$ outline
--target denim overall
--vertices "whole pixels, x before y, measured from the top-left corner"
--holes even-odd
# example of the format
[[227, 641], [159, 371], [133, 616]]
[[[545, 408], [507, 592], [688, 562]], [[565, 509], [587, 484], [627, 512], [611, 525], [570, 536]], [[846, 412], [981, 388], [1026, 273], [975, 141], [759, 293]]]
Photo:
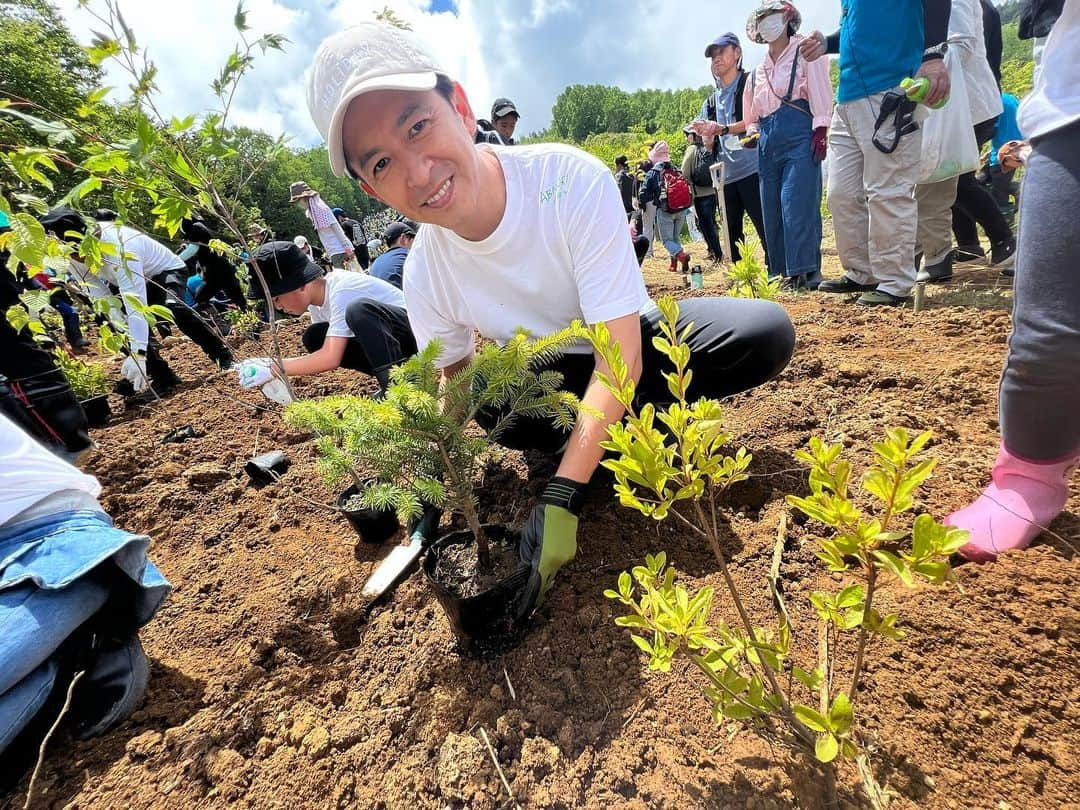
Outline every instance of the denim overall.
[[809, 102], [804, 99], [792, 100], [799, 54], [796, 48], [787, 91], [777, 111], [759, 120], [759, 177], [765, 233], [770, 259], [770, 274], [789, 277], [804, 276], [807, 283], [820, 281], [822, 227], [820, 207], [822, 188], [821, 165], [814, 160], [811, 147], [813, 131]]

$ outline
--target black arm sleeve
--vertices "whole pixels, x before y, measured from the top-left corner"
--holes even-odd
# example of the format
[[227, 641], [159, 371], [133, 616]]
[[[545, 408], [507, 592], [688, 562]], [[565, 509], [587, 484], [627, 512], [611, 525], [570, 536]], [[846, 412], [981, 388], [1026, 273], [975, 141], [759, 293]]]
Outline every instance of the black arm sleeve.
[[826, 36], [826, 53], [831, 54], [838, 54], [840, 47], [840, 32], [839, 29], [833, 33]]
[[947, 40], [951, 6], [950, 0], [923, 0], [924, 14], [924, 49], [936, 46]]
[[988, 61], [999, 87], [1001, 83], [1001, 64], [1003, 47], [1002, 38], [1002, 28], [1000, 15], [994, 6], [987, 0], [980, 0], [983, 14], [984, 39]]

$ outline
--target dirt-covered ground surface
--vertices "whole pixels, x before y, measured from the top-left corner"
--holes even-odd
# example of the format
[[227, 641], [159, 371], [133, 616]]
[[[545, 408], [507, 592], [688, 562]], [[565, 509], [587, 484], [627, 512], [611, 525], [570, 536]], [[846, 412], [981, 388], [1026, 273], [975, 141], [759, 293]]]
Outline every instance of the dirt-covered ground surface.
[[[100, 740], [79, 743], [61, 735], [50, 747], [35, 806], [88, 808], [305, 807], [419, 808], [572, 807], [822, 808], [821, 777], [808, 765], [735, 726], [714, 724], [693, 673], [680, 664], [672, 674], [650, 673], [601, 592], [647, 553], [664, 549], [689, 584], [723, 586], [709, 550], [673, 523], [656, 524], [615, 504], [605, 475], [594, 483], [581, 521], [580, 548], [519, 648], [491, 661], [459, 657], [446, 622], [420, 573], [407, 580], [388, 603], [367, 611], [359, 589], [388, 548], [363, 545], [343, 518], [321, 506], [337, 497], [318, 476], [310, 437], [287, 427], [257, 392], [241, 392], [228, 374], [215, 374], [191, 343], [171, 340], [165, 351], [187, 383], [162, 403], [119, 414], [94, 436], [100, 447], [84, 463], [104, 484], [103, 503], [120, 526], [152, 536], [151, 554], [176, 589], [142, 636], [153, 666], [149, 697], [132, 718]], [[954, 587], [909, 591], [890, 583], [880, 595], [883, 608], [899, 611], [906, 641], [873, 641], [859, 711], [871, 739], [877, 776], [894, 793], [893, 808], [1080, 808], [1080, 616], [1076, 594], [1080, 586], [1080, 494], [1075, 487], [1066, 512], [1030, 550], [1004, 555], [996, 565], [962, 565]], [[755, 619], [773, 621], [766, 581], [787, 493], [805, 491], [805, 475], [792, 455], [813, 435], [843, 441], [861, 472], [885, 427], [933, 428], [937, 472], [920, 495], [919, 507], [941, 516], [969, 500], [983, 484], [997, 446], [996, 388], [1009, 330], [1009, 287], [983, 269], [932, 292], [926, 309], [861, 309], [843, 298], [804, 294], [783, 299], [799, 333], [795, 357], [781, 378], [727, 406], [728, 425], [754, 455], [753, 478], [728, 497], [729, 553]], [[811, 589], [836, 586], [815, 557], [810, 526], [789, 520], [781, 574], [802, 660], [816, 655], [816, 621], [806, 599]], [[505, 452], [486, 472], [481, 505], [487, 519], [520, 524], [552, 467], [552, 462]], [[286, 450], [293, 464], [282, 480], [257, 490], [241, 470], [247, 457], [273, 449]], [[303, 396], [364, 389], [366, 381], [346, 371], [299, 385]], [[679, 289], [681, 279], [656, 258], [645, 269], [653, 293]], [[853, 766], [839, 774], [842, 804], [864, 806]], [[191, 423], [201, 435], [182, 444], [161, 444], [168, 430]], [[715, 618], [735, 619], [727, 599], [716, 599]], [[296, 324], [283, 330], [287, 347], [299, 349]], [[485, 736], [513, 795], [501, 784]]]

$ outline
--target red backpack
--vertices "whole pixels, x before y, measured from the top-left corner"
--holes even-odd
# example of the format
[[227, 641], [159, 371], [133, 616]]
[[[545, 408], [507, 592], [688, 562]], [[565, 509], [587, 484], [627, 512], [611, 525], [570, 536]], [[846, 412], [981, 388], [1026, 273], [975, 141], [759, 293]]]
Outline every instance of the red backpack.
[[661, 204], [664, 210], [669, 213], [674, 213], [690, 208], [692, 204], [692, 196], [690, 188], [683, 174], [672, 166], [662, 170], [661, 181]]

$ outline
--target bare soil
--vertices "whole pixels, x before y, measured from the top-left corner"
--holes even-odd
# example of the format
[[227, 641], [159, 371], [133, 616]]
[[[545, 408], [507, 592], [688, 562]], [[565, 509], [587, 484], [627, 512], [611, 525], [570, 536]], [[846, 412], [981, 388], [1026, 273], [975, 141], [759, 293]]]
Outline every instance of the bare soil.
[[[664, 549], [690, 586], [723, 586], [708, 548], [671, 522], [657, 524], [617, 505], [605, 475], [593, 482], [581, 520], [579, 549], [518, 647], [493, 661], [457, 656], [447, 624], [421, 574], [406, 580], [387, 604], [368, 610], [358, 593], [387, 547], [362, 545], [341, 515], [321, 507], [337, 495], [320, 481], [309, 436], [284, 426], [276, 408], [213, 368], [190, 342], [171, 340], [165, 350], [186, 383], [163, 402], [114, 415], [85, 464], [104, 484], [103, 503], [120, 526], [152, 536], [151, 554], [176, 589], [142, 637], [153, 666], [148, 698], [133, 717], [101, 739], [79, 743], [61, 735], [50, 747], [36, 806], [89, 808], [344, 807], [379, 808], [821, 808], [821, 776], [814, 768], [733, 725], [716, 726], [690, 672], [650, 673], [601, 592], [647, 553]], [[1076, 596], [1080, 583], [1080, 494], [1074, 486], [1066, 511], [1028, 551], [1006, 554], [994, 565], [962, 564], [955, 587], [908, 590], [889, 582], [881, 594], [883, 608], [899, 610], [906, 641], [873, 641], [858, 711], [873, 739], [876, 774], [895, 794], [893, 808], [1080, 808], [1080, 613]], [[806, 492], [805, 473], [793, 455], [813, 434], [844, 443], [861, 472], [885, 427], [933, 428], [937, 472], [921, 493], [919, 507], [941, 516], [969, 501], [983, 486], [997, 448], [996, 391], [1009, 329], [1009, 287], [990, 271], [979, 271], [930, 292], [927, 310], [859, 308], [845, 298], [806, 294], [783, 299], [799, 333], [795, 358], [779, 379], [727, 405], [729, 427], [754, 455], [751, 478], [728, 497], [727, 550], [754, 617], [764, 625], [773, 617], [766, 581], [786, 493]], [[482, 519], [519, 527], [554, 465], [550, 460], [506, 452], [484, 472], [480, 505]], [[816, 646], [816, 622], [807, 599], [810, 590], [836, 585], [816, 559], [809, 526], [789, 521], [781, 575], [800, 655]], [[281, 480], [256, 490], [241, 472], [245, 459], [271, 449], [286, 449], [294, 462]], [[372, 389], [365, 377], [341, 371], [299, 384], [301, 396]], [[654, 294], [683, 284], [660, 258], [648, 261], [645, 274]], [[855, 769], [846, 766], [838, 782], [843, 806], [864, 806]], [[190, 422], [201, 435], [180, 444], [161, 444], [162, 435]], [[300, 351], [298, 327], [283, 330], [288, 351]], [[489, 739], [514, 800], [501, 784], [484, 739]], [[731, 605], [718, 597], [715, 617], [733, 621]], [[718, 275], [706, 274], [706, 293], [715, 293]]]

